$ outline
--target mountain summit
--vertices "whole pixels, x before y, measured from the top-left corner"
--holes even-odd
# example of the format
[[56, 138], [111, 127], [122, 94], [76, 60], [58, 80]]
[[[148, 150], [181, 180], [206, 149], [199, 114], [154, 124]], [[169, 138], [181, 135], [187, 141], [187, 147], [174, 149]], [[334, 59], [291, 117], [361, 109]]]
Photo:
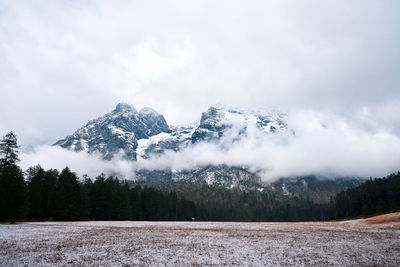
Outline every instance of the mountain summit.
[[144, 108], [139, 112], [131, 105], [124, 103], [119, 103], [113, 111], [89, 122], [84, 126], [80, 128], [73, 134], [63, 139], [58, 141], [54, 144], [75, 151], [85, 151], [89, 153], [99, 153], [106, 159], [111, 159], [116, 153], [123, 152], [125, 157], [129, 159], [136, 160], [137, 155], [136, 150], [138, 145], [137, 141], [141, 139], [147, 139], [152, 136], [162, 133], [169, 133], [171, 131], [163, 116], [157, 112], [149, 108]]
[[228, 144], [246, 135], [248, 129], [253, 128], [267, 134], [288, 128], [284, 122], [284, 115], [277, 112], [266, 113], [247, 111], [229, 107], [219, 106], [211, 106], [207, 111], [203, 112], [199, 123], [195, 125], [177, 127], [168, 125], [164, 117], [152, 108], [147, 107], [143, 108], [138, 112], [132, 105], [125, 103], [119, 103], [112, 112], [89, 122], [74, 133], [61, 140], [57, 141], [54, 145], [76, 151], [85, 151], [89, 153], [100, 153], [104, 159], [110, 159], [122, 151], [125, 158], [133, 160], [146, 159], [155, 154], [159, 154], [169, 150], [177, 151], [185, 147], [201, 142], [217, 142], [222, 139]]
[[131, 105], [127, 103], [118, 103], [116, 107], [113, 112], [115, 113], [124, 112], [137, 112], [135, 108]]
[[211, 106], [207, 111], [202, 113], [200, 124], [194, 132], [192, 136], [192, 143], [196, 143], [202, 141], [207, 141], [218, 140], [222, 138], [226, 139], [228, 135], [235, 139], [247, 134], [249, 128], [256, 129], [266, 134], [275, 132], [281, 130], [286, 129], [287, 125], [284, 121], [285, 114], [277, 112], [258, 112], [223, 106], [221, 104], [216, 106]]

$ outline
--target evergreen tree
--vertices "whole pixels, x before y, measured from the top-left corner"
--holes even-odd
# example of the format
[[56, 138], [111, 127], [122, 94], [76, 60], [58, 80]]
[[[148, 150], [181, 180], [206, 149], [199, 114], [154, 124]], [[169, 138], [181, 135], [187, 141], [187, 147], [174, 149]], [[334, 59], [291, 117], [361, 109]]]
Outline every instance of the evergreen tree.
[[141, 194], [141, 188], [140, 186], [136, 186], [130, 189], [130, 198], [131, 214], [131, 218], [134, 220], [141, 220], [142, 218], [142, 213]]
[[90, 194], [91, 202], [91, 214], [94, 219], [99, 220], [111, 220], [111, 215], [110, 190], [106, 183], [106, 177], [104, 173], [95, 178]]
[[31, 167], [26, 171], [27, 175], [27, 185], [28, 197], [30, 205], [29, 206], [28, 217], [34, 219], [51, 219], [54, 215], [54, 211], [53, 211], [55, 195], [57, 178], [59, 174], [57, 170], [51, 170], [45, 171], [40, 165], [34, 166], [36, 167]]
[[12, 132], [8, 132], [3, 138], [0, 142], [0, 153], [2, 154], [2, 158], [0, 158], [0, 171], [5, 167], [8, 165], [16, 165], [16, 164], [19, 160], [18, 156], [19, 150], [18, 152], [19, 147], [17, 143], [17, 139], [15, 134]]
[[128, 220], [132, 218], [132, 210], [130, 200], [130, 189], [128, 184], [127, 181], [124, 181], [120, 188], [120, 210], [119, 219], [122, 220]]
[[45, 193], [46, 195], [44, 184], [45, 174], [45, 170], [39, 165], [34, 167], [30, 167], [26, 172], [28, 177], [28, 197], [30, 205], [29, 208], [28, 217], [37, 219], [41, 219], [45, 218], [45, 207], [47, 204], [45, 201], [46, 198]]
[[57, 181], [56, 188], [56, 193], [55, 200], [54, 209], [55, 218], [61, 220], [74, 220], [79, 219], [82, 212], [82, 204], [79, 184], [78, 179], [75, 173], [71, 172], [69, 168], [65, 167], [61, 172]]
[[81, 189], [80, 190], [80, 202], [81, 212], [80, 217], [83, 219], [89, 219], [91, 215], [91, 204], [90, 195], [92, 188], [93, 183], [91, 179], [86, 175], [84, 175], [83, 179], [83, 183], [79, 183]]
[[42, 207], [44, 210], [43, 212], [45, 216], [45, 218], [51, 219], [55, 217], [54, 210], [55, 201], [56, 197], [57, 181], [59, 174], [58, 170], [54, 169], [50, 169], [45, 172], [44, 183], [43, 196], [44, 206]]
[[27, 210], [28, 204], [25, 184], [22, 171], [17, 164], [18, 160], [18, 150], [17, 139], [14, 133], [10, 131], [0, 142], [0, 152], [1, 156], [0, 161], [0, 220], [8, 220], [12, 222], [23, 217]]

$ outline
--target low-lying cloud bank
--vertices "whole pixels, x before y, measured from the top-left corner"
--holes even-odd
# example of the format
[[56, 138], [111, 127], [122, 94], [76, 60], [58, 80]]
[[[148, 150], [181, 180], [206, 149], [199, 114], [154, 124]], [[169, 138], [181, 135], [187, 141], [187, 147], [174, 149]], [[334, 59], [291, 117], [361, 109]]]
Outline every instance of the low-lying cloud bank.
[[107, 174], [118, 174], [128, 179], [133, 179], [135, 170], [143, 168], [152, 169], [172, 169], [177, 170], [197, 168], [202, 166], [223, 164], [248, 167], [252, 171], [260, 171], [263, 180], [271, 181], [280, 177], [317, 174], [329, 177], [342, 176], [374, 177], [381, 176], [400, 170], [400, 136], [386, 127], [371, 126], [371, 122], [367, 125], [360, 120], [355, 121], [343, 118], [331, 113], [324, 113], [304, 110], [290, 113], [287, 119], [287, 123], [290, 130], [268, 135], [260, 132], [256, 127], [247, 129], [247, 136], [238, 140], [234, 138], [240, 129], [234, 125], [218, 143], [202, 143], [191, 146], [178, 152], [169, 151], [162, 155], [151, 159], [134, 162], [123, 160], [122, 155], [110, 161], [103, 161], [99, 155], [90, 155], [84, 152], [72, 152], [59, 147], [47, 146], [38, 147], [34, 152], [21, 154], [21, 166], [24, 170], [30, 166], [39, 164], [46, 168], [54, 168], [61, 169], [68, 166], [80, 175], [87, 174], [93, 178], [103, 172]]

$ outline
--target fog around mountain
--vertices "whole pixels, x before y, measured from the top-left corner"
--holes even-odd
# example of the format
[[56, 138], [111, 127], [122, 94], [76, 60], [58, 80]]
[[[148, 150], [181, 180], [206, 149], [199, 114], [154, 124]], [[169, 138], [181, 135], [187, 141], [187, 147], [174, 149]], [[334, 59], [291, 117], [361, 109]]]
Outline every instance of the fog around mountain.
[[[142, 2], [122, 0], [117, 3], [107, 1], [6, 1], [0, 2], [0, 91], [1, 95], [0, 116], [0, 135], [14, 130], [21, 146], [23, 166], [40, 163], [47, 167], [62, 167], [67, 164], [82, 173], [90, 173], [89, 166], [103, 166], [104, 170], [118, 168], [128, 174], [141, 163], [152, 169], [167, 166], [172, 168], [193, 167], [206, 164], [246, 164], [253, 170], [262, 170], [264, 179], [272, 179], [281, 175], [316, 173], [369, 176], [384, 175], [399, 168], [397, 163], [400, 139], [400, 42], [399, 1], [356, 0], [343, 2], [310, 0], [305, 2], [267, 1], [202, 1], [198, 3], [183, 1]], [[139, 109], [150, 107], [162, 114], [169, 125], [188, 125], [199, 122], [201, 114], [216, 102], [245, 109], [275, 109], [288, 114], [288, 124], [296, 133], [296, 138], [281, 135], [274, 138], [243, 139], [224, 150], [212, 144], [203, 144], [167, 154], [151, 161], [132, 163], [121, 160], [114, 162], [99, 162], [91, 156], [83, 155], [81, 160], [74, 161], [69, 151], [60, 150], [50, 146], [93, 119], [111, 110], [119, 102], [127, 102]]]
[[398, 169], [398, 158], [400, 158], [400, 140], [396, 135], [384, 129], [376, 129], [372, 131], [368, 131], [359, 125], [351, 123], [333, 114], [327, 114], [303, 111], [295, 114], [285, 115], [286, 129], [267, 134], [259, 127], [251, 123], [246, 124], [246, 134], [240, 135], [243, 125], [243, 121], [241, 116], [224, 117], [225, 123], [229, 122], [232, 127], [225, 131], [220, 139], [210, 141], [191, 144], [176, 151], [168, 149], [147, 159], [138, 158], [138, 162], [125, 159], [122, 151], [109, 161], [104, 161], [103, 156], [99, 153], [88, 154], [84, 151], [78, 152], [71, 151], [54, 146], [42, 146], [33, 152], [22, 154], [22, 165], [27, 168], [33, 164], [41, 164], [46, 168], [63, 168], [66, 164], [81, 174], [97, 175], [100, 170], [108, 174], [119, 174], [130, 179], [134, 178], [134, 171], [139, 169], [158, 170], [168, 169], [177, 170], [194, 169], [212, 165], [218, 165], [223, 164], [248, 168], [251, 172], [256, 173], [265, 181], [272, 181], [282, 177], [299, 176], [313, 174], [329, 177], [349, 176], [358, 177], [383, 176]]

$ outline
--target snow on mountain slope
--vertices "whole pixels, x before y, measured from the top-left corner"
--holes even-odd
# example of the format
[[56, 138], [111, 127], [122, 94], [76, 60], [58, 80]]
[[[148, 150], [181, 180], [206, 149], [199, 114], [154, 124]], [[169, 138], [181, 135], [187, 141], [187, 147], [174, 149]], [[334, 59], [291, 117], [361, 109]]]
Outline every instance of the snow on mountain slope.
[[177, 151], [190, 145], [192, 135], [195, 129], [194, 125], [186, 127], [180, 127], [170, 126], [171, 132], [167, 133], [164, 132], [157, 135], [152, 136], [147, 139], [138, 139], [138, 145], [136, 150], [137, 156], [137, 160], [141, 160], [148, 159], [153, 155], [159, 155], [168, 150]]
[[159, 155], [168, 150], [176, 151], [199, 142], [216, 142], [220, 140], [231, 143], [240, 138], [247, 135], [249, 129], [257, 129], [265, 134], [269, 134], [288, 128], [284, 122], [284, 115], [278, 112], [260, 113], [219, 106], [213, 106], [203, 113], [199, 124], [180, 127], [168, 125], [163, 116], [151, 108], [143, 108], [139, 112], [131, 105], [124, 103], [119, 103], [113, 111], [101, 117], [91, 121], [71, 135], [54, 144], [75, 151], [85, 151], [89, 153], [100, 153], [106, 159], [110, 159], [116, 154], [122, 152], [127, 159], [138, 160], [148, 159], [153, 155]]
[[89, 122], [84, 126], [79, 129], [73, 134], [63, 139], [58, 141], [54, 144], [75, 151], [86, 151], [89, 153], [99, 153], [103, 155], [104, 159], [110, 159], [119, 152], [123, 152], [126, 158], [136, 160], [137, 141], [140, 139], [146, 139], [152, 136], [162, 133], [167, 133], [171, 132], [163, 116], [150, 108], [144, 108], [138, 112], [133, 106], [120, 102], [112, 112]]
[[257, 129], [267, 134], [282, 130], [288, 128], [284, 120], [285, 115], [278, 112], [260, 112], [248, 111], [230, 107], [225, 107], [220, 105], [218, 106], [211, 106], [207, 111], [202, 114], [199, 127], [195, 131], [192, 136], [192, 143], [196, 143], [202, 141], [215, 141], [219, 140], [223, 137], [232, 141], [239, 138], [244, 135], [247, 135], [249, 128]]

